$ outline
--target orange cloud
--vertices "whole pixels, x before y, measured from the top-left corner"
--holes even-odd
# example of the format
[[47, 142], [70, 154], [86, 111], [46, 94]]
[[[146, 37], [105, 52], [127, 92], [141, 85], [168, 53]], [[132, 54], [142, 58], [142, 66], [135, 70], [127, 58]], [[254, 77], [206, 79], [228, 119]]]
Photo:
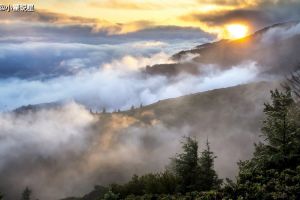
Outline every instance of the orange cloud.
[[88, 4], [92, 7], [95, 7], [109, 9], [130, 9], [128, 10], [136, 9], [140, 9], [144, 10], [151, 9], [156, 9], [160, 6], [159, 5], [149, 2], [145, 4], [146, 3], [136, 3], [128, 1], [112, 0], [106, 0], [102, 1], [93, 1]]

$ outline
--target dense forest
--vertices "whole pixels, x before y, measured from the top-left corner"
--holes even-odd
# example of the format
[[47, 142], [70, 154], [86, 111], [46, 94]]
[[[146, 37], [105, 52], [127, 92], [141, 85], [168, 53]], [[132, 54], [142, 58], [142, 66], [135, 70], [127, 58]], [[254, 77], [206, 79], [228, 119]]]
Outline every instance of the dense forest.
[[[205, 150], [200, 153], [197, 139], [190, 137], [184, 137], [182, 143], [182, 153], [176, 154], [164, 171], [159, 173], [151, 173], [140, 176], [134, 175], [130, 181], [124, 184], [119, 184], [113, 183], [107, 187], [99, 186], [95, 186], [94, 191], [81, 198], [66, 198], [69, 200], [97, 200], [104, 199], [108, 200], [121, 199], [208, 199], [231, 199], [235, 200], [244, 199], [260, 199], [264, 200], [273, 199], [300, 199], [300, 119], [299, 92], [299, 79], [293, 75], [282, 91], [278, 90], [271, 91], [271, 102], [265, 103], [264, 108], [265, 117], [262, 124], [261, 133], [261, 142], [255, 144], [255, 150], [252, 159], [238, 162], [239, 170], [236, 180], [220, 180], [214, 168], [214, 160], [216, 157], [210, 147], [209, 141], [207, 139]], [[27, 187], [20, 196], [21, 200], [31, 200], [31, 191]], [[1, 194], [0, 199], [6, 199]]]

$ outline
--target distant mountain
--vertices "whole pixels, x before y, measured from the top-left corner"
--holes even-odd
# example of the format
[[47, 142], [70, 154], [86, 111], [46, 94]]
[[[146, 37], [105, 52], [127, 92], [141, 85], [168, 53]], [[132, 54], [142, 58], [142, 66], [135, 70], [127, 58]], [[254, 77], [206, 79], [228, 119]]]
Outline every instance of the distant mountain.
[[16, 114], [24, 114], [28, 112], [35, 112], [39, 111], [43, 109], [57, 109], [61, 108], [63, 104], [58, 102], [53, 102], [51, 103], [43, 103], [39, 104], [29, 105], [22, 106], [13, 110], [12, 112]]
[[[281, 75], [293, 71], [300, 62], [300, 57], [298, 52], [300, 52], [300, 30], [294, 31], [289, 30], [294, 26], [299, 25], [299, 22], [289, 22], [285, 23], [276, 24], [258, 31], [253, 34], [241, 39], [235, 40], [224, 40], [200, 45], [190, 50], [183, 51], [179, 52], [172, 56], [172, 59], [177, 63], [171, 64], [159, 64], [146, 68], [146, 73], [151, 74], [176, 75], [182, 72], [194, 74], [201, 73], [201, 66], [209, 64], [217, 65], [222, 69], [226, 69], [241, 64], [246, 61], [252, 61], [256, 62], [260, 68], [262, 74], [266, 73], [274, 75]], [[188, 56], [192, 56], [193, 58], [186, 62]], [[282, 33], [287, 30], [286, 35]]]

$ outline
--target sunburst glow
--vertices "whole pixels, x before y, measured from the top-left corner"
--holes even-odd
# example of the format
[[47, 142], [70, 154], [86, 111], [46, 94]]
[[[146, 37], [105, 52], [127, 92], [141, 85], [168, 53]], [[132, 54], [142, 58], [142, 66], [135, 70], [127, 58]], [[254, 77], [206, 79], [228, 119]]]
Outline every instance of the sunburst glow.
[[226, 30], [228, 34], [228, 37], [231, 39], [237, 39], [245, 37], [248, 33], [248, 27], [246, 25], [238, 24], [231, 24], [226, 26]]

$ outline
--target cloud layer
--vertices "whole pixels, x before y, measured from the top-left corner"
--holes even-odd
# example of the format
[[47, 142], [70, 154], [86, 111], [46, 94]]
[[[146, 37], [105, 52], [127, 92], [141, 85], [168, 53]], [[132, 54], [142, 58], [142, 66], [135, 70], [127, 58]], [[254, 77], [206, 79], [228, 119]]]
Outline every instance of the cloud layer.
[[[78, 73], [68, 76], [64, 76], [43, 80], [35, 80], [7, 79], [0, 81], [1, 87], [0, 92], [2, 97], [0, 101], [3, 108], [7, 110], [29, 104], [36, 104], [48, 102], [56, 102], [68, 100], [74, 100], [81, 103], [94, 110], [101, 110], [105, 108], [110, 111], [118, 109], [129, 109], [132, 105], [136, 106], [142, 104], [147, 105], [163, 99], [181, 96], [187, 94], [240, 84], [255, 80], [256, 76], [258, 72], [255, 63], [248, 62], [244, 63], [240, 66], [235, 66], [225, 71], [219, 70], [217, 66], [202, 66], [203, 74], [198, 76], [182, 74], [177, 77], [169, 78], [165, 76], [149, 76], [143, 73], [141, 69], [148, 65], [152, 65], [157, 62], [165, 63], [170, 62], [166, 54], [160, 53], [155, 54], [151, 57], [139, 57], [125, 56], [119, 60], [115, 60], [110, 63], [105, 64], [99, 68], [82, 70]], [[82, 61], [80, 59], [69, 61], [72, 66], [79, 65]]]
[[[10, 113], [0, 114], [0, 126], [1, 130], [0, 137], [0, 188], [5, 194], [8, 199], [15, 199], [19, 197], [23, 189], [27, 186], [34, 190], [34, 197], [44, 199], [57, 199], [72, 195], [81, 195], [91, 189], [94, 184], [108, 184], [114, 181], [125, 181], [134, 173], [140, 173], [163, 169], [169, 158], [178, 146], [180, 138], [185, 132], [174, 134], [162, 126], [142, 129], [131, 127], [137, 121], [133, 118], [126, 116], [114, 116], [108, 121], [98, 116], [94, 116], [87, 110], [75, 103], [69, 103], [65, 106], [53, 109], [43, 109], [36, 112], [30, 112], [23, 114], [14, 114]], [[167, 143], [171, 138], [178, 142]], [[158, 156], [157, 152], [169, 152]], [[149, 162], [144, 162], [146, 156]], [[164, 135], [158, 134], [162, 132], [166, 133]]]

